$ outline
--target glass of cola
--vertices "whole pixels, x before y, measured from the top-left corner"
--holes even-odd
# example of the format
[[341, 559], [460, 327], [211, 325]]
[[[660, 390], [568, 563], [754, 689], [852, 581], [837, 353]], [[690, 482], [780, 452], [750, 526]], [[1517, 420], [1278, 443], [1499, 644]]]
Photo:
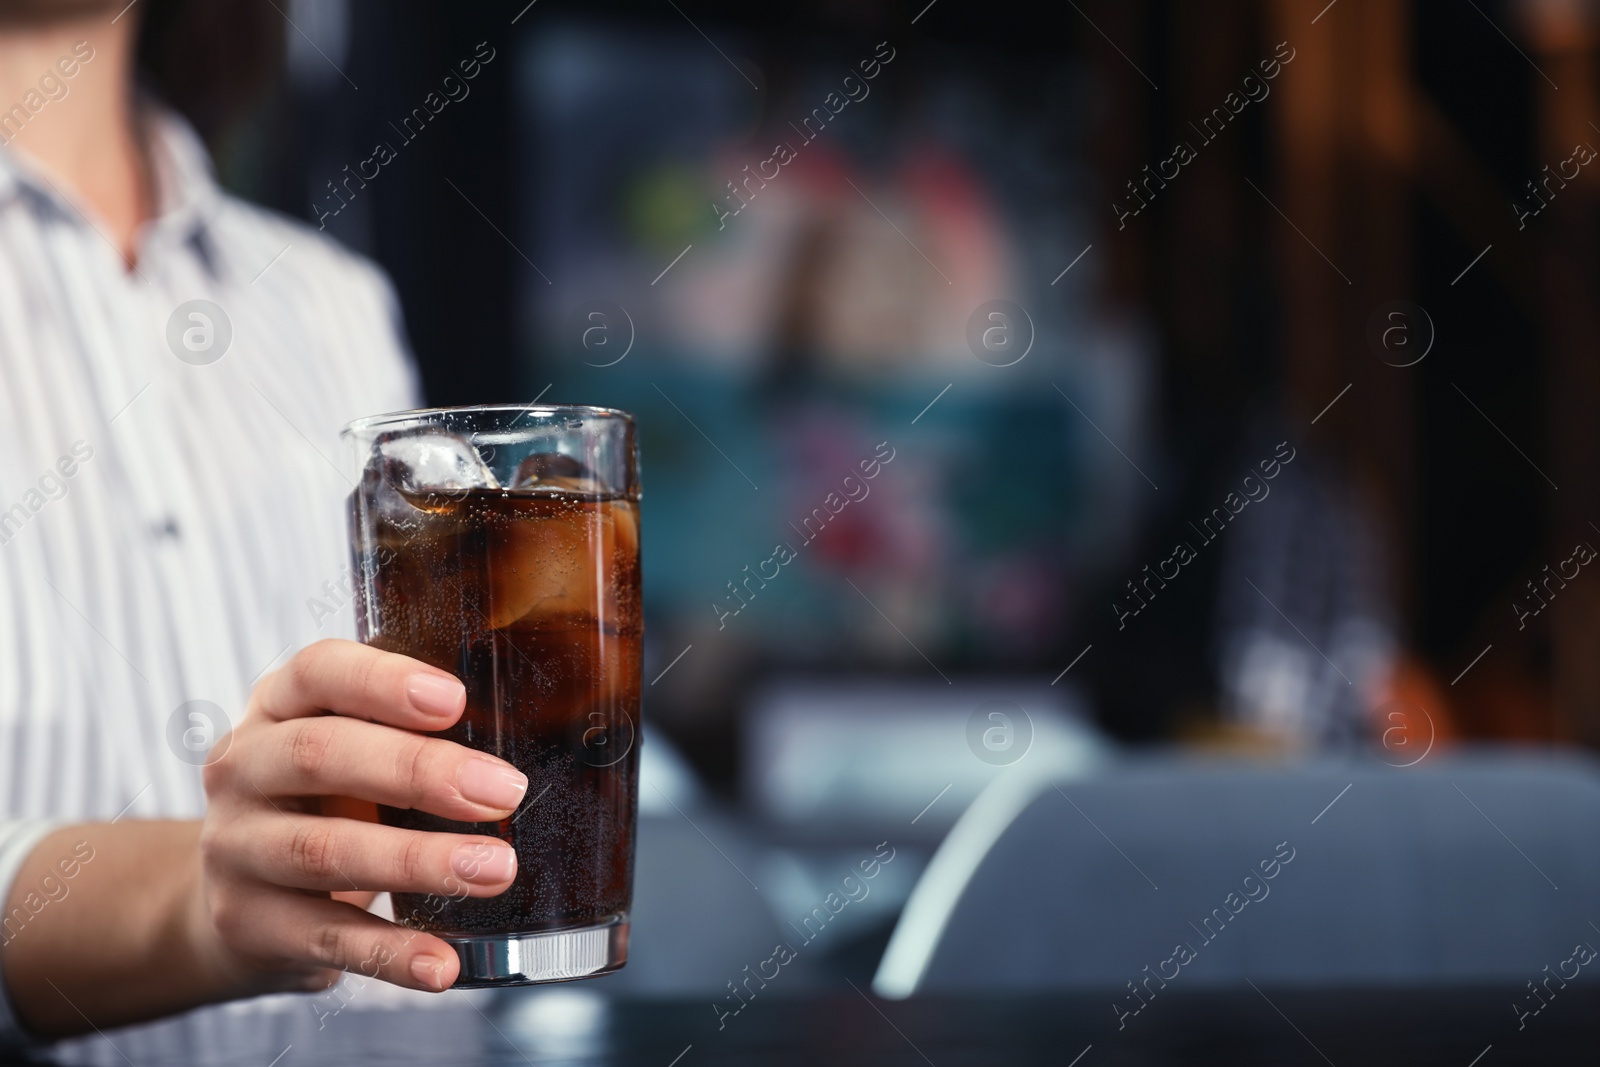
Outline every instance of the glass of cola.
[[383, 823], [408, 829], [496, 835], [516, 848], [519, 866], [514, 884], [499, 897], [468, 899], [460, 885], [432, 894], [394, 894], [396, 921], [450, 941], [461, 959], [460, 988], [571, 980], [618, 970], [627, 960], [637, 802], [642, 623], [639, 548], [639, 492], [634, 419], [626, 412], [594, 407], [549, 405], [442, 408], [376, 416], [351, 423], [342, 434], [359, 483], [348, 499], [359, 639], [373, 646], [415, 658], [461, 677], [468, 695], [459, 723], [437, 735], [510, 761], [530, 782], [522, 808], [500, 823], [464, 824], [415, 810], [379, 806]]

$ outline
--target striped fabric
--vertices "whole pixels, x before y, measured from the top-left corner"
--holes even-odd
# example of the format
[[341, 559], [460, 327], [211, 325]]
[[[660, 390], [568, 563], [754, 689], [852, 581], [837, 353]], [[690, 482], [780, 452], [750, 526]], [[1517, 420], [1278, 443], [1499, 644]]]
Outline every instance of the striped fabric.
[[[204, 807], [199, 767], [180, 739], [201, 723], [178, 710], [190, 701], [208, 701], [237, 723], [254, 680], [307, 642], [352, 632], [343, 498], [350, 491], [336, 433], [351, 418], [414, 406], [415, 390], [392, 291], [378, 270], [308, 228], [222, 194], [195, 134], [175, 116], [152, 108], [150, 127], [160, 192], [159, 216], [141, 235], [137, 270], [130, 273], [98, 223], [52, 178], [9, 149], [0, 149], [0, 839], [22, 832], [17, 820], [199, 815]], [[215, 303], [232, 329], [227, 350], [211, 363], [227, 330], [213, 313], [212, 350], [196, 354], [182, 343], [203, 344], [205, 323], [179, 306], [196, 299]], [[0, 876], [2, 893], [15, 874], [15, 856]]]

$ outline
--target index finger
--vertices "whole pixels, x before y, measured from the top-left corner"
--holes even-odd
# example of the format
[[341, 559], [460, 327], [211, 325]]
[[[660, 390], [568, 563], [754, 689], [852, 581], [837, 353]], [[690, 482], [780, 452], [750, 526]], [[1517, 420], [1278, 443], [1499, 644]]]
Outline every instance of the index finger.
[[256, 705], [265, 716], [276, 721], [331, 712], [412, 730], [439, 731], [454, 723], [465, 707], [466, 693], [459, 678], [414, 659], [347, 640], [324, 639], [298, 652], [285, 667], [264, 679], [257, 688]]

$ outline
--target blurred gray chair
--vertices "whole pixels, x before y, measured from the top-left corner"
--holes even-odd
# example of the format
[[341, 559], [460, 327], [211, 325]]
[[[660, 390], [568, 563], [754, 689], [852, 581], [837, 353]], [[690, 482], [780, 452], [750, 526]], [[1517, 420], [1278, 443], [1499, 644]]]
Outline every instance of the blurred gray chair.
[[[1515, 989], [1569, 958], [1580, 940], [1600, 945], [1600, 856], [1600, 765], [1585, 756], [1483, 753], [1440, 758], [1403, 770], [1376, 764], [1324, 764], [1286, 770], [1165, 760], [1135, 763], [1104, 777], [1067, 783], [1021, 771], [995, 782], [953, 829], [912, 894], [877, 973], [874, 988], [887, 997], [934, 991], [1107, 987], [1119, 990], [1159, 969], [1186, 987], [1205, 984], [1383, 984], [1506, 981]], [[1294, 857], [1263, 884], [1258, 864], [1290, 849]], [[1181, 942], [1194, 954], [1187, 963], [1167, 963]], [[1248, 892], [1262, 899], [1240, 905]]]

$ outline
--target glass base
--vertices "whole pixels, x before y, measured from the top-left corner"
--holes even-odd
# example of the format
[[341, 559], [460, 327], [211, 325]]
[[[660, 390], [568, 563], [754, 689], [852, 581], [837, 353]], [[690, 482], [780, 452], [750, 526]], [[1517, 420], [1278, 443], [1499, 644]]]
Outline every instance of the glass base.
[[506, 935], [440, 936], [454, 947], [460, 961], [460, 972], [452, 988], [483, 988], [569, 981], [598, 976], [620, 969], [626, 964], [630, 925], [627, 913], [618, 913], [595, 925], [534, 933]]

